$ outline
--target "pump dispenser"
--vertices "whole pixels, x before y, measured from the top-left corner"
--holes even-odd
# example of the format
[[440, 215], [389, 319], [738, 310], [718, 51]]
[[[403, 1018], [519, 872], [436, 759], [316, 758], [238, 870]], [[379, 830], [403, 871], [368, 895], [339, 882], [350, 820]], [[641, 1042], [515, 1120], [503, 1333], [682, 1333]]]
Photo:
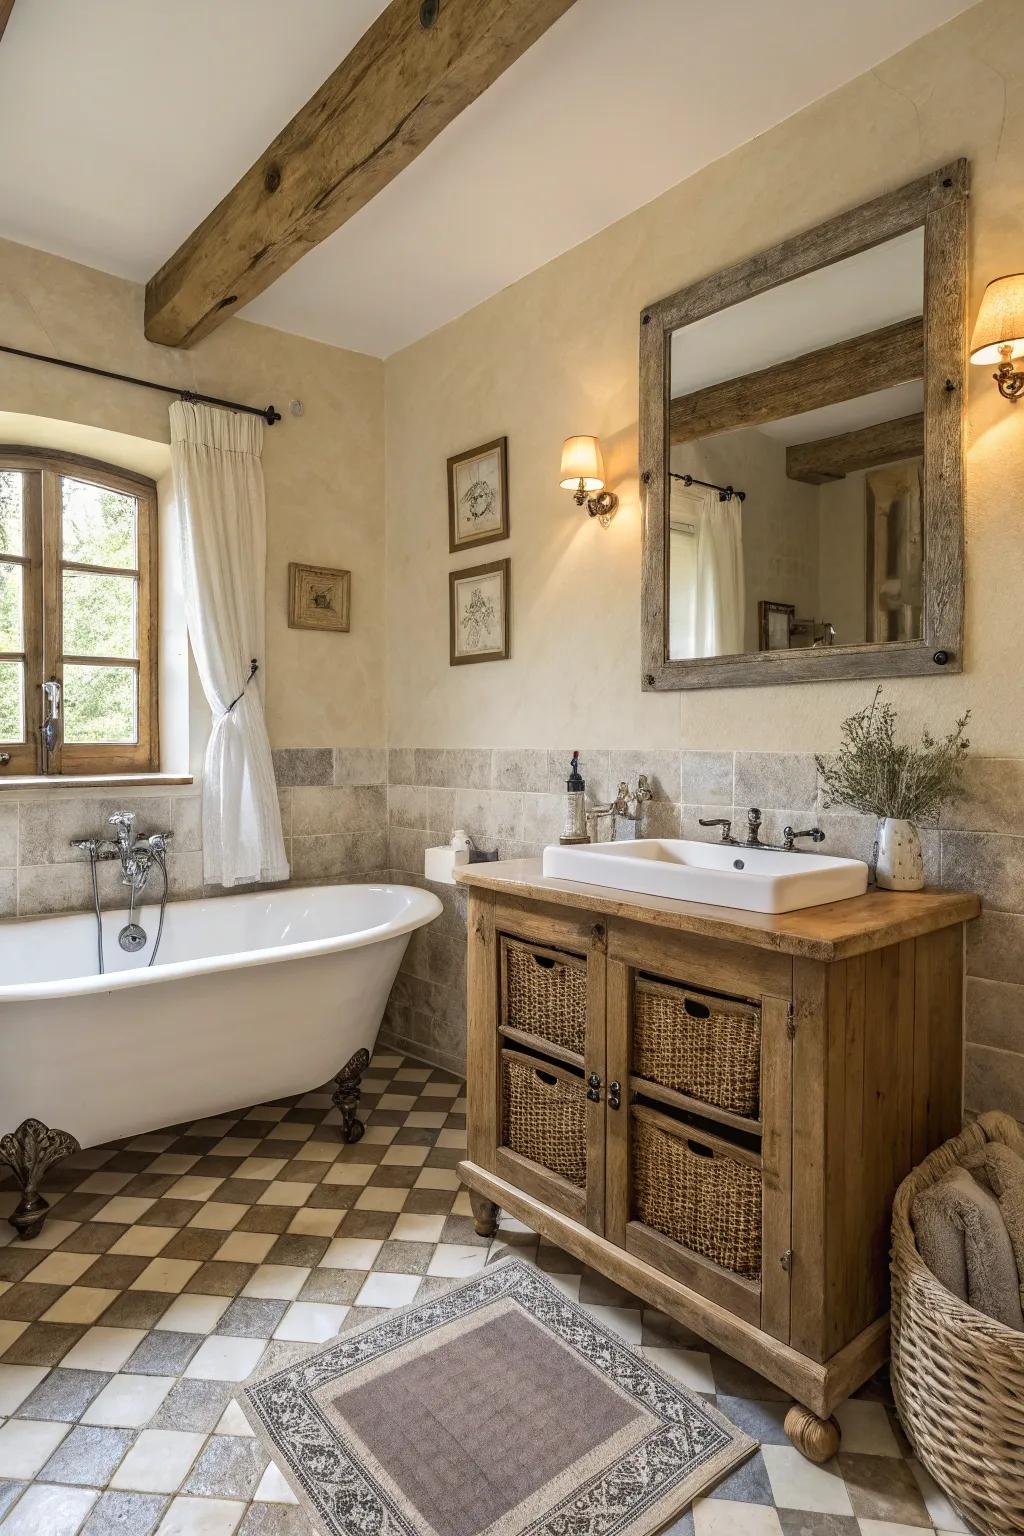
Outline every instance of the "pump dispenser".
[[579, 753], [577, 749], [572, 755], [570, 770], [566, 786], [566, 811], [563, 832], [559, 840], [562, 845], [579, 844], [589, 842], [586, 823], [585, 782], [579, 771]]

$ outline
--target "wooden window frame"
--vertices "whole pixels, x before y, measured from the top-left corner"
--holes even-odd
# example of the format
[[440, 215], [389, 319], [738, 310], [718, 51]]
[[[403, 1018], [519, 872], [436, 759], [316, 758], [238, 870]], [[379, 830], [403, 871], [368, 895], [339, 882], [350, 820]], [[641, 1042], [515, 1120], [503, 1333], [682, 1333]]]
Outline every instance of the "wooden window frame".
[[[0, 659], [25, 661], [25, 743], [0, 743], [0, 749], [10, 757], [0, 773], [10, 775], [81, 776], [159, 771], [158, 648], [158, 558], [156, 485], [151, 479], [97, 460], [28, 447], [0, 447], [0, 470], [19, 470], [25, 475], [23, 503], [24, 554], [2, 558], [23, 566], [23, 652], [0, 654]], [[53, 679], [64, 685], [64, 662], [129, 667], [137, 672], [137, 741], [133, 743], [63, 743], [50, 754], [43, 752], [40, 731], [43, 718], [43, 681]], [[63, 653], [62, 575], [65, 568], [137, 579], [137, 659], [107, 656], [83, 657]], [[136, 567], [108, 568], [63, 560], [61, 477], [79, 479], [134, 498], [138, 505]]]

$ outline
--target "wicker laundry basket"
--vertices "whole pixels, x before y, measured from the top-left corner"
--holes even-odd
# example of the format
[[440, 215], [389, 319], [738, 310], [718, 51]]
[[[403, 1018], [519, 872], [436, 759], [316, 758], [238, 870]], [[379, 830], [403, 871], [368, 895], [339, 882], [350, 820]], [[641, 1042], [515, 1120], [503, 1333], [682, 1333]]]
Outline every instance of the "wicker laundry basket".
[[892, 1383], [899, 1415], [919, 1458], [953, 1503], [986, 1536], [1020, 1536], [1024, 1531], [1024, 1333], [1009, 1329], [957, 1299], [937, 1281], [918, 1254], [910, 1219], [914, 1197], [988, 1141], [1002, 1141], [1024, 1155], [1024, 1130], [1009, 1116], [989, 1112], [931, 1155], [901, 1183], [894, 1202], [892, 1236]]

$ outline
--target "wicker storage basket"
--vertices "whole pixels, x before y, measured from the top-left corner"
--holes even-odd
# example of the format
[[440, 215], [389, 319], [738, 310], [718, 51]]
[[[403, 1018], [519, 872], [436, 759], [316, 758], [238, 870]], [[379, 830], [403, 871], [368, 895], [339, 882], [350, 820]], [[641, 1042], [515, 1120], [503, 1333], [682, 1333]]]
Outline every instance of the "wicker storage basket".
[[914, 1197], [987, 1141], [999, 1140], [1024, 1154], [1024, 1131], [1007, 1115], [989, 1113], [931, 1155], [903, 1181], [895, 1197], [892, 1234], [892, 1385], [901, 1421], [922, 1463], [960, 1511], [986, 1536], [1020, 1536], [1024, 1531], [1024, 1333], [1009, 1329], [957, 1299], [936, 1280], [918, 1254], [910, 1219]]
[[758, 1113], [760, 1072], [761, 1010], [753, 1005], [678, 986], [668, 985], [641, 978], [635, 986], [633, 1045], [633, 1072], [642, 1077], [737, 1114], [755, 1117]]
[[581, 957], [504, 937], [501, 941], [502, 1023], [582, 1055], [585, 1047], [587, 1000], [587, 962]]
[[587, 1104], [583, 1081], [562, 1068], [505, 1050], [502, 1054], [503, 1099], [503, 1142], [508, 1148], [556, 1173], [578, 1187], [585, 1187], [587, 1159]]
[[761, 1174], [755, 1166], [717, 1150], [721, 1145], [682, 1125], [678, 1131], [664, 1129], [664, 1117], [634, 1105], [631, 1133], [632, 1211], [635, 1218], [726, 1269], [756, 1279], [761, 1270]]

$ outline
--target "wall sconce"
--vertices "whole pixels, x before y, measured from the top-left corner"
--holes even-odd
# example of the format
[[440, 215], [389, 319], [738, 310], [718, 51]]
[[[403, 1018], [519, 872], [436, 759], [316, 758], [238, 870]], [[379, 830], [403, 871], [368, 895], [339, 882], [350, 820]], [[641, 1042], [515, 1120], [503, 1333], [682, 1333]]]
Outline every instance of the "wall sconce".
[[975, 364], [999, 364], [994, 377], [1001, 396], [1015, 402], [1024, 392], [1024, 371], [1014, 368], [1012, 360], [1024, 357], [1024, 273], [1002, 277], [989, 283], [985, 291], [975, 327], [971, 345], [971, 361]]
[[559, 487], [573, 492], [576, 504], [581, 507], [585, 504], [591, 517], [598, 517], [603, 527], [607, 527], [618, 505], [618, 497], [605, 490], [605, 475], [600, 440], [596, 436], [576, 435], [565, 439], [562, 451]]

